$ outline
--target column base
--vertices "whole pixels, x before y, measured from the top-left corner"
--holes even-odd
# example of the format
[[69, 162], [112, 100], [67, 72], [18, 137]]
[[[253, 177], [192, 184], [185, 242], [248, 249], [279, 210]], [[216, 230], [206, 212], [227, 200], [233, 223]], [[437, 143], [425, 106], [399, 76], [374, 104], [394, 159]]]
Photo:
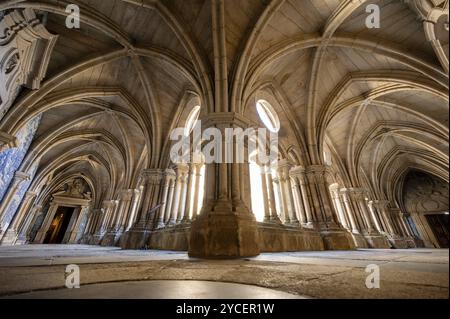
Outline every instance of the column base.
[[101, 233], [97, 233], [95, 234], [90, 236], [90, 238], [88, 242], [89, 245], [100, 245], [101, 242], [104, 236], [105, 235]]
[[356, 248], [365, 249], [369, 248], [369, 245], [365, 237], [359, 233], [351, 232], [351, 235], [355, 244]]
[[117, 245], [122, 234], [122, 232], [107, 232], [101, 241], [100, 244], [101, 246], [105, 246], [112, 247]]
[[396, 236], [389, 236], [388, 239], [392, 246], [397, 249], [406, 249], [408, 248], [408, 244], [405, 238], [400, 237]]
[[418, 248], [425, 248], [426, 246], [424, 241], [418, 238], [413, 238], [413, 239], [415, 243], [415, 247]]
[[321, 231], [320, 233], [324, 242], [324, 246], [326, 250], [352, 250], [356, 249], [356, 247], [351, 234], [348, 231], [339, 229], [340, 230], [336, 230], [331, 229], [329, 230]]
[[131, 228], [130, 230], [124, 233], [123, 234], [120, 240], [120, 247], [123, 249], [128, 249], [132, 250], [139, 249], [148, 249], [148, 241], [151, 231], [146, 229], [140, 228]]
[[279, 217], [277, 216], [272, 216], [265, 218], [264, 221], [265, 224], [282, 224], [282, 223]]
[[408, 248], [417, 248], [416, 242], [414, 238], [412, 237], [407, 237], [405, 238]]
[[321, 235], [317, 231], [278, 224], [268, 223], [258, 223], [260, 246], [261, 252], [282, 252], [291, 251], [289, 252], [298, 251], [320, 251], [324, 250], [324, 244]]
[[190, 229], [190, 225], [186, 223], [171, 227], [163, 229], [159, 229], [151, 232], [148, 242], [148, 247], [151, 249], [165, 250], [178, 251], [188, 251], [189, 247]]
[[365, 235], [364, 237], [367, 241], [368, 244], [370, 248], [379, 249], [390, 249], [392, 246], [388, 239], [383, 235], [381, 234], [376, 234], [372, 235]]
[[1, 246], [11, 246], [15, 245], [18, 235], [16, 231], [14, 230], [7, 230], [2, 239], [0, 243]]
[[21, 235], [19, 235], [16, 240], [14, 245], [16, 246], [21, 245], [25, 245], [29, 243], [29, 238], [25, 236]]
[[233, 210], [229, 201], [219, 201], [211, 208], [205, 207], [203, 211], [197, 219], [191, 224], [191, 232], [189, 244], [189, 256], [201, 258], [228, 258], [251, 257], [259, 255], [260, 251], [258, 240], [258, 232], [256, 220], [247, 208], [242, 204], [237, 204]]

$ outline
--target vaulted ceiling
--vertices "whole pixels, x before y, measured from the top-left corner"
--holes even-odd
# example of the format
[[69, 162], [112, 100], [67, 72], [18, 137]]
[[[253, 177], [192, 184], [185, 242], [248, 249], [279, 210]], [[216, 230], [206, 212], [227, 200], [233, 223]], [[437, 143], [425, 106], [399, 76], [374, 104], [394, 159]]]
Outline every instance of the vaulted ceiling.
[[[428, 172], [448, 181], [448, 74], [446, 68], [426, 34], [414, 1], [385, 0], [371, 1], [381, 7], [381, 29], [367, 29], [365, 22], [367, 1], [333, 0], [225, 0], [222, 19], [226, 34], [225, 56], [218, 56], [215, 49], [212, 22], [214, 0], [111, 0], [31, 1], [7, 0], [0, 3], [0, 9], [33, 8], [40, 14], [50, 32], [59, 35], [43, 86], [37, 91], [25, 91], [1, 125], [6, 131], [14, 132], [35, 115], [43, 113], [42, 121], [32, 147], [35, 155], [29, 161], [40, 158], [39, 175], [43, 177], [81, 172], [90, 176], [104, 197], [113, 197], [115, 192], [135, 186], [139, 172], [145, 168], [166, 166], [169, 160], [162, 155], [170, 128], [182, 124], [177, 122], [190, 97], [200, 97], [204, 114], [214, 109], [214, 67], [217, 59], [225, 58], [229, 85], [230, 110], [242, 113], [258, 122], [254, 104], [256, 95], [269, 95], [282, 123], [281, 135], [283, 148], [295, 150], [301, 165], [317, 164], [323, 161], [322, 150], [329, 149], [344, 181], [349, 186], [368, 185], [377, 197], [394, 196], [395, 182], [412, 168]], [[65, 28], [65, 8], [71, 2], [81, 7], [81, 29]], [[448, 33], [445, 29], [445, 20], [440, 19], [434, 32], [448, 58]], [[448, 2], [426, 0], [427, 8], [448, 12]]]

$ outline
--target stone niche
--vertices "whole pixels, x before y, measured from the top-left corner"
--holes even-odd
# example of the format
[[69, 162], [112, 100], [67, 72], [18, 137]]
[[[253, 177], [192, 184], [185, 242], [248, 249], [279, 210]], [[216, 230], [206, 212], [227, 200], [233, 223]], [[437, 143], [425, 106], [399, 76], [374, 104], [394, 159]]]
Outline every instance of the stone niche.
[[34, 90], [39, 89], [42, 81], [46, 74], [51, 54], [57, 40], [57, 36], [49, 33], [33, 9], [24, 9], [22, 10], [12, 10], [3, 13], [3, 17], [0, 17], [0, 120], [4, 116], [14, 101], [22, 87]]

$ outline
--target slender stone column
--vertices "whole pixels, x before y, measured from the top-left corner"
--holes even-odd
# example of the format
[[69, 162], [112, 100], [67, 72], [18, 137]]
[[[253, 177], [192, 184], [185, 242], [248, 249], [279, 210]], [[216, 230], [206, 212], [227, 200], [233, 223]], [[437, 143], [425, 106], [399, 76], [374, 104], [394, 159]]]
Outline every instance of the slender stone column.
[[28, 234], [30, 230], [31, 225], [42, 212], [43, 206], [38, 204], [39, 205], [35, 205], [32, 207], [30, 212], [26, 218], [24, 223], [20, 226], [19, 235], [17, 241], [18, 241], [22, 244], [23, 244], [29, 241]]
[[173, 171], [171, 170], [166, 170], [164, 174], [164, 181], [161, 201], [162, 205], [160, 210], [158, 214], [157, 228], [164, 228], [165, 226], [165, 215], [168, 199], [169, 190], [171, 182], [171, 175]]
[[180, 209], [185, 205], [181, 205], [183, 195], [183, 191], [185, 191], [184, 182], [185, 176], [185, 172], [188, 171], [188, 166], [185, 164], [178, 164], [176, 170], [176, 176], [175, 191], [173, 200], [171, 216], [169, 224], [173, 225], [182, 220]]
[[265, 166], [266, 172], [265, 176], [266, 178], [266, 184], [268, 189], [267, 194], [269, 202], [270, 213], [270, 217], [269, 222], [274, 223], [281, 223], [281, 220], [280, 220], [277, 212], [275, 196], [274, 188], [274, 184], [272, 176], [272, 171], [270, 167], [271, 166]]
[[121, 201], [122, 206], [120, 214], [121, 216], [119, 227], [121, 232], [125, 231], [128, 224], [131, 212], [130, 208], [134, 190], [132, 189], [127, 189], [129, 190], [125, 190], [122, 192]]
[[358, 234], [360, 233], [359, 227], [358, 227], [353, 209], [353, 208], [350, 201], [349, 194], [349, 189], [341, 189], [340, 191], [346, 212], [350, 222], [351, 230], [353, 233]]
[[160, 169], [148, 169], [141, 172], [141, 179], [143, 182], [144, 187], [143, 192], [143, 200], [137, 223], [130, 231], [135, 229], [139, 231], [152, 228], [151, 223], [156, 219], [155, 214], [157, 213], [154, 209], [161, 203], [159, 202], [161, 183], [163, 179], [164, 175], [164, 171]]
[[37, 195], [35, 192], [30, 192], [30, 191], [25, 194], [23, 202], [18, 211], [14, 217], [12, 222], [9, 226], [7, 231], [1, 241], [1, 245], [14, 245], [15, 242], [18, 236], [19, 228], [26, 218], [26, 215], [29, 211], [32, 204], [34, 200]]
[[338, 213], [339, 219], [344, 228], [351, 230], [351, 228], [347, 221], [345, 214], [340, 201], [338, 185], [330, 189], [331, 195], [333, 200], [335, 204], [336, 209]]
[[171, 216], [169, 223], [170, 225], [176, 224], [177, 220], [177, 217], [180, 203], [180, 199], [182, 184], [182, 175], [177, 173], [177, 176], [175, 180], [175, 190], [173, 200]]
[[292, 191], [293, 193], [294, 201], [296, 208], [297, 212], [299, 213], [300, 221], [302, 225], [306, 225], [307, 223], [307, 218], [306, 216], [302, 198], [300, 192], [300, 188], [298, 178], [295, 176], [291, 176]]
[[165, 224], [169, 223], [169, 222], [171, 218], [172, 207], [173, 205], [175, 188], [176, 184], [176, 179], [175, 172], [173, 172], [173, 176], [169, 179], [169, 190], [166, 208], [165, 207], [164, 222]]
[[262, 184], [263, 208], [264, 206], [264, 222], [270, 222], [271, 216], [269, 204], [269, 200], [268, 189], [266, 174], [267, 174], [265, 166], [260, 166], [260, 176]]
[[285, 222], [285, 217], [284, 217], [286, 213], [284, 212], [286, 211], [282, 193], [280, 180], [278, 176], [277, 176], [273, 178], [273, 182], [276, 194], [277, 194], [279, 202], [279, 217], [281, 222]]
[[402, 213], [400, 209], [398, 208], [392, 208], [391, 206], [390, 210], [391, 214], [395, 221], [398, 229], [399, 230], [399, 234], [403, 237], [409, 237], [409, 234], [402, 220]]
[[373, 220], [369, 212], [366, 200], [366, 191], [363, 189], [353, 189], [353, 191], [354, 197], [362, 213], [362, 215], [365, 221], [367, 226], [367, 230], [369, 234], [373, 233], [377, 233], [376, 229], [375, 228]]
[[189, 167], [189, 171], [187, 175], [187, 187], [185, 204], [185, 208], [184, 213], [183, 222], [189, 222], [193, 216], [194, 215], [192, 211], [191, 212], [192, 206], [192, 196], [195, 192], [196, 166], [195, 164], [191, 164]]
[[291, 222], [290, 217], [290, 211], [288, 199], [286, 180], [287, 177], [284, 174], [282, 169], [279, 169], [278, 174], [279, 189], [281, 198], [282, 208], [283, 206], [282, 213], [282, 220], [283, 220], [285, 224], [289, 224]]
[[311, 208], [314, 210], [312, 223], [317, 226], [318, 228], [322, 228], [324, 219], [323, 212], [322, 204], [320, 199], [319, 194], [318, 184], [316, 180], [316, 174], [312, 169], [305, 170], [306, 179], [309, 191], [312, 204]]
[[392, 222], [392, 220], [390, 217], [388, 210], [388, 206], [389, 202], [386, 200], [376, 200], [375, 203], [380, 211], [382, 216], [385, 221], [385, 225], [387, 226], [387, 230], [390, 235], [394, 236], [397, 234]]
[[113, 208], [111, 217], [110, 222], [111, 220], [109, 227], [109, 231], [115, 233], [117, 230], [118, 225], [120, 220], [120, 216], [119, 212], [121, 204], [122, 203], [118, 200], [114, 200], [113, 203]]
[[181, 189], [179, 202], [179, 206], [177, 216], [177, 223], [181, 223], [185, 218], [186, 213], [187, 209], [186, 208], [186, 204], [188, 185], [188, 178], [189, 166], [186, 165], [183, 169], [183, 171], [180, 171], [181, 177]]
[[400, 217], [401, 220], [407, 233], [409, 237], [414, 238], [416, 237], [413, 232], [409, 224], [406, 220], [408, 214], [401, 212]]
[[289, 174], [289, 167], [286, 168], [285, 177], [286, 177], [285, 182], [286, 193], [288, 201], [289, 213], [290, 213], [289, 217], [291, 225], [292, 224], [299, 224], [298, 216], [297, 215], [298, 209], [296, 209], [294, 196], [293, 195], [293, 188]]
[[377, 217], [377, 215], [378, 215], [375, 207], [374, 206], [373, 201], [368, 201], [367, 204], [369, 208], [371, 215], [372, 216], [375, 223], [375, 226], [379, 233], [383, 232], [383, 229]]
[[359, 229], [360, 233], [367, 233], [368, 231], [368, 227], [367, 222], [364, 216], [363, 215], [362, 209], [359, 204], [358, 196], [358, 189], [354, 188], [349, 188], [348, 190], [349, 194], [350, 204], [353, 208], [354, 216]]
[[104, 234], [109, 228], [113, 217], [114, 201], [105, 201], [104, 200], [103, 205], [105, 211], [103, 220], [100, 227], [100, 234]]
[[316, 218], [319, 217], [318, 221], [322, 228], [331, 229], [336, 229], [340, 228], [338, 223], [338, 219], [335, 211], [331, 202], [331, 197], [327, 183], [327, 176], [329, 173], [329, 169], [327, 166], [317, 165], [314, 165], [307, 167], [306, 172], [310, 184], [310, 188], [314, 198], [316, 198], [317, 204], [315, 204], [316, 212]]
[[17, 171], [14, 176], [13, 180], [10, 186], [8, 191], [4, 197], [0, 206], [0, 239], [3, 237], [4, 233], [8, 227], [10, 222], [9, 218], [6, 214], [11, 203], [13, 199], [23, 182], [30, 180], [30, 176], [29, 174]]
[[291, 169], [290, 174], [296, 178], [298, 182], [298, 185], [300, 189], [300, 193], [299, 202], [303, 204], [304, 211], [305, 215], [305, 222], [304, 226], [307, 227], [312, 228], [314, 219], [313, 216], [310, 203], [310, 196], [307, 185], [308, 185], [304, 167], [297, 166]]
[[194, 199], [193, 207], [192, 218], [195, 219], [197, 218], [199, 209], [199, 197], [200, 187], [203, 185], [200, 185], [201, 173], [202, 164], [196, 164], [195, 166], [194, 164], [195, 172], [195, 184], [194, 182], [195, 188], [194, 196], [193, 201]]
[[133, 226], [136, 221], [137, 214], [142, 193], [142, 189], [134, 189], [133, 192], [133, 196], [130, 213], [130, 217], [128, 221], [128, 223], [126, 227], [126, 231], [127, 231]]

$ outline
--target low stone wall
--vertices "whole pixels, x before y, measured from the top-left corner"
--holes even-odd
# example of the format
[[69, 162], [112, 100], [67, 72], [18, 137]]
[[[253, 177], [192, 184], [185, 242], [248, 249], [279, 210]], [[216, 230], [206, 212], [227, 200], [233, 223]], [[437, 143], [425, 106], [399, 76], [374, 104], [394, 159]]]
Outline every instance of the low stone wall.
[[264, 224], [262, 223], [258, 225], [259, 231], [260, 252], [275, 252], [298, 251], [320, 251], [324, 250], [324, 244], [321, 235], [316, 231], [308, 229], [302, 229], [298, 227], [292, 227], [274, 224]]
[[189, 245], [190, 228], [189, 225], [179, 225], [175, 226], [153, 231], [149, 236], [148, 245], [149, 249], [169, 250], [178, 251], [188, 251]]
[[[260, 247], [261, 252], [307, 251], [321, 251], [325, 249], [322, 237], [317, 231], [312, 230], [273, 224], [266, 224], [260, 223], [258, 226], [258, 231]], [[178, 226], [170, 227], [154, 231], [150, 234], [148, 242], [148, 248], [153, 249], [181, 251], [187, 251], [189, 247], [189, 243], [190, 229], [189, 225], [180, 225]]]

